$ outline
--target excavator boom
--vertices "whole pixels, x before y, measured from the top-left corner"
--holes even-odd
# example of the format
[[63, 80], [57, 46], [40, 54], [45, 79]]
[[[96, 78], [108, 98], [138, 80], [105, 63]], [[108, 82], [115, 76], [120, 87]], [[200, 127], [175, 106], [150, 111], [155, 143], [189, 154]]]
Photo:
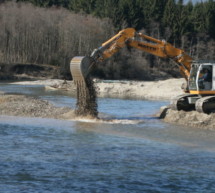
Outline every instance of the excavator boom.
[[176, 48], [170, 44], [163, 40], [159, 40], [146, 35], [141, 33], [136, 32], [134, 28], [126, 28], [128, 29], [121, 30], [118, 34], [114, 36], [110, 39], [102, 44], [99, 48], [95, 49], [90, 56], [75, 57], [71, 60], [70, 67], [72, 74], [74, 80], [77, 81], [87, 76], [92, 68], [99, 63], [111, 57], [116, 53], [126, 46], [132, 47], [159, 57], [165, 58], [169, 58], [175, 61], [178, 66], [183, 77], [188, 80], [190, 73], [192, 58], [186, 54], [185, 54], [183, 50]]
[[176, 48], [169, 43], [168, 43], [164, 40], [159, 40], [146, 35], [141, 33], [139, 33], [137, 34], [138, 40], [134, 39], [130, 39], [127, 44], [131, 47], [133, 47], [143, 51], [154, 55], [160, 57], [164, 58], [168, 58], [174, 60], [179, 67], [180, 71], [180, 72], [185, 79], [188, 80], [189, 76], [190, 76], [191, 64], [193, 60], [191, 57], [186, 54], [185, 53], [183, 50]]

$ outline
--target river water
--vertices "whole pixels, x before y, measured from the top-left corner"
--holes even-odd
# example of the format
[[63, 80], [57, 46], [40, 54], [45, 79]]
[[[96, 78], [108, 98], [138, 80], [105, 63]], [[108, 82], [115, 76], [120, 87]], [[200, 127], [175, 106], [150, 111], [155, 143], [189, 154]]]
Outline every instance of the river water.
[[[148, 193], [171, 192], [200, 192], [210, 193], [215, 192], [215, 132], [208, 130], [182, 127], [164, 123], [160, 120], [156, 119], [154, 115], [161, 106], [169, 103], [165, 101], [148, 101], [138, 100], [102, 98], [98, 99], [98, 103], [101, 121], [78, 120], [68, 121], [52, 119], [0, 116], [0, 192], [5, 193], [15, 192], [20, 193], [44, 193], [99, 192], [121, 193], [144, 192]], [[37, 96], [43, 99], [48, 100], [58, 106], [69, 106], [74, 108], [76, 100], [67, 93], [45, 91], [42, 86], [25, 86], [2, 84], [0, 90], [12, 93], [22, 93]]]

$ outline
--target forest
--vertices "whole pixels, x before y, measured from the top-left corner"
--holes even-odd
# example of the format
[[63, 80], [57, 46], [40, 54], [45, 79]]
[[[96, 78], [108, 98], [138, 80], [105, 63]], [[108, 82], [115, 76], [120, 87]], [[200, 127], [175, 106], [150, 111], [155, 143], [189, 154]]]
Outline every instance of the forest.
[[[193, 4], [191, 1], [185, 5], [183, 0], [77, 0], [18, 0], [14, 1], [6, 0], [0, 0], [0, 63], [24, 63], [47, 64], [55, 65], [60, 67], [63, 74], [68, 77], [69, 65], [71, 58], [77, 55], [88, 55], [96, 48], [114, 35], [120, 30], [128, 27], [132, 27], [145, 34], [161, 40], [163, 39], [177, 47], [182, 49], [196, 60], [215, 60], [215, 0], [209, 0], [204, 2]], [[94, 75], [99, 78], [112, 79], [127, 79], [148, 80], [156, 78], [156, 76], [167, 76], [179, 77], [178, 69], [173, 61], [156, 57], [138, 50], [125, 48], [102, 64], [98, 68]]]

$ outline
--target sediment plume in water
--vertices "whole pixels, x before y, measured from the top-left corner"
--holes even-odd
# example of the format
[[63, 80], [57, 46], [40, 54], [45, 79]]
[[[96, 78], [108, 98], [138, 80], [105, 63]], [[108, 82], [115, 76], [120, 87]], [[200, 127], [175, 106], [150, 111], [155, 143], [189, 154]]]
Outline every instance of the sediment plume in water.
[[75, 115], [80, 116], [85, 116], [83, 117], [89, 116], [93, 118], [97, 118], [98, 114], [97, 107], [97, 101], [96, 88], [95, 88], [93, 80], [89, 77], [85, 78], [76, 82], [77, 90], [77, 100], [75, 112]]

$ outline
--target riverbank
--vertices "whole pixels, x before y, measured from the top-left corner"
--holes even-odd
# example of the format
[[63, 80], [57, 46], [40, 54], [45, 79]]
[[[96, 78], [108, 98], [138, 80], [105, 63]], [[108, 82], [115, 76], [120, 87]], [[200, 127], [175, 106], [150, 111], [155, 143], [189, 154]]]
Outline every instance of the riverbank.
[[[97, 88], [98, 93], [98, 97], [109, 97], [122, 98], [154, 100], [171, 100], [171, 98], [183, 93], [181, 89], [180, 90], [181, 84], [185, 81], [182, 79], [167, 79], [169, 80], [151, 81], [105, 81], [95, 80], [95, 85]], [[55, 107], [46, 101], [42, 101], [38, 99], [35, 99], [23, 96], [19, 96], [1, 95], [0, 100], [0, 109], [1, 115], [26, 116], [46, 117], [51, 118], [69, 119], [75, 115], [72, 109]], [[163, 114], [162, 118], [164, 122], [170, 123], [177, 124], [185, 126], [198, 127], [198, 128], [215, 130], [214, 114], [206, 115], [208, 114], [199, 113], [195, 111], [188, 112], [180, 111], [174, 111], [170, 109], [167, 109], [166, 113]], [[62, 90], [69, 93], [74, 94], [76, 93], [76, 88], [72, 81], [68, 81], [53, 79], [46, 80], [14, 82], [13, 84], [32, 85], [42, 85], [48, 90]], [[157, 113], [157, 117], [159, 117], [161, 113]]]
[[11, 63], [7, 64], [3, 63], [0, 63], [0, 80], [5, 80], [3, 81], [12, 80], [18, 81], [25, 80], [34, 80], [52, 78], [56, 78], [60, 76], [59, 70], [60, 71], [59, 67], [54, 66], [52, 65], [44, 64], [40, 64], [20, 63]]
[[[181, 86], [185, 81], [182, 78], [178, 79], [172, 78], [172, 79], [153, 81], [122, 81], [100, 80], [94, 80], [94, 83], [97, 90], [97, 96], [100, 97], [123, 98], [137, 99], [154, 100], [170, 100], [171, 98], [183, 93]], [[13, 84], [34, 85], [43, 85], [48, 90], [61, 90], [76, 94], [76, 88], [72, 81], [68, 81], [55, 79], [48, 79], [50, 80], [27, 81], [18, 82], [14, 82]]]

